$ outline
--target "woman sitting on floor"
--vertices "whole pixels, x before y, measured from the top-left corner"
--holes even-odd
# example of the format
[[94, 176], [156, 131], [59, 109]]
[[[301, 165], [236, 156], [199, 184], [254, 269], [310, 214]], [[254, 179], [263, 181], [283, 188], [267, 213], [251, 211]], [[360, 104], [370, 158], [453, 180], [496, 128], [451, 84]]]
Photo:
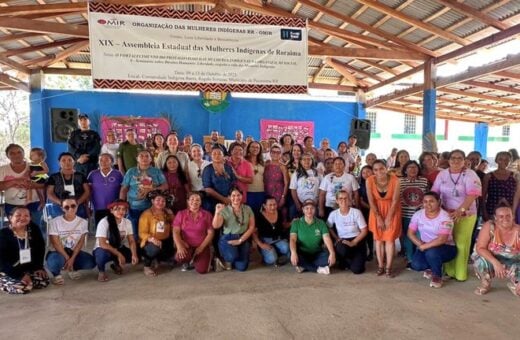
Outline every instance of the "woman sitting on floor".
[[[139, 221], [139, 233], [140, 245], [144, 259], [144, 274], [147, 276], [157, 276], [158, 261], [163, 260], [168, 261], [172, 259], [174, 251], [173, 248], [173, 243], [171, 235], [173, 215], [171, 211], [166, 208], [167, 200], [170, 196], [167, 191], [154, 190], [147, 195], [151, 201], [152, 206], [141, 214]], [[168, 163], [168, 156], [166, 163]]]
[[94, 268], [95, 264], [93, 256], [86, 252], [82, 251], [86, 241], [86, 237], [88, 233], [88, 221], [78, 216], [77, 217], [78, 203], [74, 197], [69, 197], [62, 200], [61, 207], [63, 211], [63, 215], [53, 218], [49, 223], [50, 250], [47, 255], [47, 267], [50, 272], [54, 276], [53, 283], [57, 285], [64, 285], [64, 279], [61, 273], [62, 270], [67, 271], [70, 278], [74, 280], [81, 278], [78, 270], [89, 270]]
[[[309, 271], [327, 275], [330, 274], [330, 268], [335, 262], [335, 256], [334, 247], [326, 224], [321, 220], [315, 217], [316, 208], [314, 200], [305, 200], [302, 205], [304, 216], [293, 221], [290, 230], [290, 240], [291, 262], [298, 273]], [[323, 243], [327, 249], [323, 249]]]
[[96, 241], [93, 253], [99, 272], [97, 281], [104, 282], [108, 281], [108, 277], [105, 272], [105, 268], [107, 263], [112, 261], [111, 267], [117, 275], [121, 275], [123, 271], [123, 267], [127, 262], [131, 262], [133, 266], [138, 263], [138, 259], [135, 240], [133, 236], [132, 223], [123, 216], [127, 215], [129, 204], [125, 201], [118, 199], [106, 207], [111, 211], [107, 217], [103, 218], [97, 226], [96, 237]]
[[9, 227], [0, 229], [0, 290], [12, 294], [25, 294], [31, 291], [34, 287], [36, 289], [48, 287], [49, 282], [48, 277], [43, 265], [44, 261], [45, 243], [39, 228], [35, 224], [31, 223], [31, 218], [30, 211], [25, 207], [15, 207], [10, 211], [9, 220]]
[[497, 207], [494, 215], [494, 219], [487, 221], [482, 227], [475, 248], [476, 252], [473, 256], [474, 263], [473, 265], [477, 276], [481, 281], [480, 286], [475, 290], [475, 294], [480, 295], [486, 294], [491, 289], [491, 278], [506, 278], [510, 280], [508, 287], [514, 295], [520, 296], [520, 225], [513, 222], [513, 212], [510, 206], [503, 204]]
[[[440, 207], [440, 195], [434, 192], [427, 192], [423, 198], [423, 208], [415, 213], [412, 217], [408, 228], [407, 235], [410, 240], [417, 248], [412, 258], [411, 267], [413, 270], [424, 271], [423, 276], [431, 280], [430, 287], [435, 288], [442, 288], [442, 269], [444, 263], [450, 261], [455, 258], [457, 251], [452, 236], [454, 224], [449, 214]], [[416, 236], [419, 231], [420, 237]]]

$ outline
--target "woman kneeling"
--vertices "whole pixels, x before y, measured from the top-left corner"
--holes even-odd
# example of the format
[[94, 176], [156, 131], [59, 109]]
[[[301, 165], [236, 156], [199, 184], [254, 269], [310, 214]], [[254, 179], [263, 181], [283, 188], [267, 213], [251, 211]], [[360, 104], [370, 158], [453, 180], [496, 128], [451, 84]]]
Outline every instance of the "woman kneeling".
[[223, 233], [220, 237], [218, 244], [220, 253], [224, 260], [224, 269], [231, 270], [233, 265], [239, 271], [244, 271], [248, 268], [250, 246], [249, 239], [255, 229], [255, 221], [252, 209], [248, 206], [242, 203], [242, 192], [237, 187], [231, 189], [230, 197], [231, 205], [226, 206], [220, 203], [216, 205], [215, 215], [213, 219], [213, 227], [216, 229], [223, 227]]
[[508, 287], [514, 295], [520, 296], [520, 225], [513, 223], [513, 212], [510, 206], [504, 205], [500, 205], [496, 208], [494, 219], [486, 222], [481, 229], [476, 246], [476, 254], [473, 255], [474, 267], [477, 276], [481, 281], [481, 285], [474, 291], [478, 295], [482, 295], [487, 293], [491, 287], [491, 281], [492, 277], [509, 279]]
[[[291, 262], [299, 274], [305, 271], [311, 271], [326, 275], [330, 274], [330, 268], [335, 262], [335, 254], [334, 249], [327, 226], [322, 220], [315, 218], [316, 207], [314, 201], [310, 200], [306, 200], [302, 205], [304, 216], [293, 221], [290, 231], [290, 240]], [[323, 249], [323, 243], [324, 243], [327, 249]]]
[[182, 263], [182, 271], [190, 270], [194, 268], [199, 274], [204, 274], [209, 271], [211, 260], [211, 251], [210, 247], [214, 236], [214, 231], [212, 225], [212, 216], [208, 211], [201, 209], [202, 199], [200, 192], [191, 192], [188, 196], [188, 208], [181, 211], [177, 214], [173, 223], [173, 237], [177, 250], [176, 258], [177, 262]]
[[[413, 215], [408, 229], [407, 236], [417, 247], [412, 259], [411, 268], [417, 271], [424, 271], [423, 276], [431, 280], [430, 287], [437, 288], [442, 288], [442, 270], [443, 264], [455, 258], [457, 252], [452, 235], [454, 224], [448, 213], [444, 210], [440, 208], [440, 195], [434, 192], [429, 192], [424, 195], [423, 202], [423, 209], [419, 210]], [[418, 231], [420, 235], [420, 239], [417, 235]]]
[[128, 203], [122, 200], [117, 200], [107, 206], [110, 211], [107, 217], [103, 218], [98, 224], [96, 234], [96, 241], [93, 253], [99, 272], [98, 277], [98, 281], [103, 282], [109, 281], [105, 272], [105, 268], [107, 263], [112, 261], [111, 267], [117, 275], [122, 275], [124, 263], [131, 262], [133, 266], [138, 263], [138, 259], [135, 240], [133, 236], [132, 225], [131, 221], [124, 217], [128, 210]]

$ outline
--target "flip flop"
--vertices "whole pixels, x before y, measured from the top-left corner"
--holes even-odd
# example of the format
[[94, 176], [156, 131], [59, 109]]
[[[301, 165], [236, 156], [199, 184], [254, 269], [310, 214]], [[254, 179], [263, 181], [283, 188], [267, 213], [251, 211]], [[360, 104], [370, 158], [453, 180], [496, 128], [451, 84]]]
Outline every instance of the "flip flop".
[[56, 275], [53, 279], [53, 284], [58, 285], [63, 285], [64, 283], [64, 279], [62, 275]]
[[109, 281], [109, 279], [105, 272], [100, 272], [98, 275], [98, 279], [96, 279], [100, 282], [105, 282]]
[[150, 267], [144, 267], [144, 275], [149, 277], [153, 277], [157, 276], [157, 272], [153, 269]]
[[123, 271], [122, 267], [118, 265], [112, 263], [110, 266], [110, 267], [114, 272], [117, 275], [122, 275]]

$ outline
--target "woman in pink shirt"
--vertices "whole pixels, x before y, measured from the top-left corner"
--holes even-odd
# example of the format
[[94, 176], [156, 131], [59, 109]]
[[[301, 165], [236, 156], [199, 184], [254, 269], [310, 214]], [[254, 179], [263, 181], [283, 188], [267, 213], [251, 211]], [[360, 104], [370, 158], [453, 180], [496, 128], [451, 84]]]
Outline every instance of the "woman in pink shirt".
[[431, 190], [440, 194], [442, 206], [449, 214], [455, 223], [454, 228], [454, 238], [457, 249], [457, 255], [454, 260], [445, 265], [445, 270], [448, 275], [460, 281], [467, 280], [468, 272], [467, 267], [470, 251], [471, 238], [477, 217], [476, 214], [477, 210], [475, 201], [477, 197], [481, 196], [481, 183], [479, 178], [473, 170], [465, 167], [465, 153], [461, 150], [454, 150], [450, 152], [448, 159], [449, 163], [449, 168], [441, 171], [438, 175]]
[[[430, 287], [435, 288], [442, 288], [442, 269], [443, 263], [450, 261], [456, 256], [457, 252], [453, 239], [452, 234], [454, 224], [448, 213], [440, 207], [440, 195], [434, 192], [427, 192], [423, 198], [423, 209], [415, 212], [408, 227], [407, 235], [410, 240], [417, 248], [412, 258], [411, 267], [413, 270], [424, 271], [423, 276], [428, 279], [431, 279]], [[416, 236], [418, 231], [421, 236]]]
[[212, 215], [208, 211], [201, 209], [202, 198], [199, 192], [191, 192], [188, 197], [188, 208], [179, 212], [176, 216], [173, 223], [173, 237], [177, 251], [176, 256], [176, 260], [182, 264], [182, 270], [185, 271], [195, 268], [198, 273], [204, 274], [209, 271], [211, 260], [211, 255], [210, 246], [214, 235], [214, 231], [212, 225]]

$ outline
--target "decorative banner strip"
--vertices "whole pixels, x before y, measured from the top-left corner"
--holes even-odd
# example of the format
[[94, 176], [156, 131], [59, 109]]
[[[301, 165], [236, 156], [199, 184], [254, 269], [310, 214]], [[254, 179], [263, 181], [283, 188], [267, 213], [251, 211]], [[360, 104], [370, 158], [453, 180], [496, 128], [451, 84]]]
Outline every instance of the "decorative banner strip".
[[93, 79], [95, 88], [181, 90], [243, 92], [305, 93], [307, 89], [307, 33], [303, 19], [257, 16], [201, 12], [181, 12], [157, 8], [137, 7], [91, 3], [89, 15], [90, 47]]
[[102, 138], [105, 142], [107, 131], [111, 130], [115, 132], [117, 142], [120, 143], [124, 141], [126, 129], [133, 128], [136, 130], [137, 138], [140, 143], [144, 143], [156, 133], [160, 133], [165, 136], [170, 130], [170, 122], [165, 118], [146, 118], [127, 116], [102, 116], [101, 123]]
[[314, 121], [291, 121], [273, 120], [261, 119], [260, 122], [260, 129], [261, 139], [267, 139], [273, 137], [278, 140], [282, 135], [287, 133], [291, 135], [296, 142], [303, 145], [303, 140], [306, 136], [310, 136], [314, 138]]

